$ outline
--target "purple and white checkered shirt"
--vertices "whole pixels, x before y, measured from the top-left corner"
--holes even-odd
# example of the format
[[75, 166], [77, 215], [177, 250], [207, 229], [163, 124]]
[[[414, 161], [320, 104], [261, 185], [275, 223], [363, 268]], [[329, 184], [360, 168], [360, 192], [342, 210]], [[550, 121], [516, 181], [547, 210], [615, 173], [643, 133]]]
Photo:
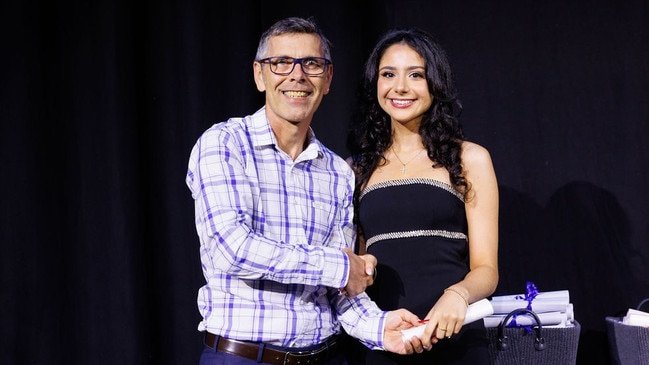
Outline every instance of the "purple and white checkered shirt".
[[195, 201], [196, 226], [200, 244], [200, 254], [206, 285], [200, 288], [197, 303], [203, 319], [197, 329], [233, 339], [264, 342], [275, 345], [297, 347], [313, 345], [340, 331], [341, 322], [347, 331], [373, 348], [383, 347], [382, 338], [385, 315], [364, 293], [351, 300], [337, 291], [344, 287], [349, 273], [349, 259], [340, 249], [352, 246], [355, 239], [352, 202], [354, 175], [348, 164], [318, 141], [313, 134], [308, 146], [295, 161], [278, 148], [263, 107], [251, 116], [230, 119], [209, 128], [198, 140], [191, 153], [186, 181]]

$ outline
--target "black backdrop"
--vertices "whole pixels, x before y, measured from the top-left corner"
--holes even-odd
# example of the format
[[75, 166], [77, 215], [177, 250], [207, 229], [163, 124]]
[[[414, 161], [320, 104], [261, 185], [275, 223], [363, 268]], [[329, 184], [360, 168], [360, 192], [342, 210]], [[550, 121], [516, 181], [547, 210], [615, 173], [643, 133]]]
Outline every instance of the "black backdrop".
[[434, 33], [448, 51], [465, 109], [462, 119], [469, 138], [490, 149], [498, 175], [501, 195], [500, 283], [496, 294], [523, 293], [526, 281], [533, 281], [541, 291], [569, 289], [577, 320], [583, 325], [578, 360], [582, 364], [608, 364], [604, 316], [621, 314], [649, 295], [648, 123], [649, 119], [649, 4], [645, 1], [444, 1], [328, 1], [302, 2], [229, 1], [95, 1], [85, 2], [7, 1], [0, 5], [1, 68], [0, 89], [1, 214], [0, 219], [0, 364], [196, 364], [201, 347], [195, 298], [202, 281], [192, 201], [184, 180], [189, 152], [199, 134], [215, 122], [253, 112], [264, 100], [254, 87], [251, 64], [260, 33], [280, 16], [314, 15], [334, 43], [335, 76], [331, 93], [326, 97], [313, 125], [318, 138], [345, 156], [345, 131], [362, 63], [380, 33], [393, 26], [416, 25]]

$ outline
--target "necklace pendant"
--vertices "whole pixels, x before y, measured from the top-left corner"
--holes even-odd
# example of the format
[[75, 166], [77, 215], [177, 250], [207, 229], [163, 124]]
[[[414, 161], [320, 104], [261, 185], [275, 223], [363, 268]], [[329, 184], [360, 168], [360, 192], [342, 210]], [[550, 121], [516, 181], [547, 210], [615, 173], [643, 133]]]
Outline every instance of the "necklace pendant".
[[416, 153], [414, 157], [411, 158], [408, 162], [404, 163], [399, 157], [394, 150], [393, 146], [391, 146], [392, 152], [397, 159], [402, 165], [401, 169], [402, 175], [405, 175], [406, 173], [406, 165], [411, 162], [415, 160], [424, 149], [420, 149], [419, 152]]

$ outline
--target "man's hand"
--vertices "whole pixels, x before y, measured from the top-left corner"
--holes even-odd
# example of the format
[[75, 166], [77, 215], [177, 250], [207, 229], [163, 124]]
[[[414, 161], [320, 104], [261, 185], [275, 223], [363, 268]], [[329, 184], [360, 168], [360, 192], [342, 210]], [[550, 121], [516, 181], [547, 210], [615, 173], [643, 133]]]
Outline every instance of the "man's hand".
[[354, 297], [363, 292], [364, 292], [367, 287], [373, 284], [374, 278], [374, 274], [377, 263], [377, 259], [373, 255], [365, 254], [361, 256], [357, 255], [349, 248], [343, 248], [343, 251], [348, 255], [350, 264], [350, 271], [347, 285], [340, 291], [348, 297]]
[[384, 348], [388, 351], [404, 355], [415, 353], [422, 353], [425, 349], [420, 339], [416, 337], [404, 340], [401, 331], [419, 325], [419, 318], [412, 313], [404, 309], [397, 309], [399, 310], [390, 311], [386, 319], [386, 323], [384, 335]]

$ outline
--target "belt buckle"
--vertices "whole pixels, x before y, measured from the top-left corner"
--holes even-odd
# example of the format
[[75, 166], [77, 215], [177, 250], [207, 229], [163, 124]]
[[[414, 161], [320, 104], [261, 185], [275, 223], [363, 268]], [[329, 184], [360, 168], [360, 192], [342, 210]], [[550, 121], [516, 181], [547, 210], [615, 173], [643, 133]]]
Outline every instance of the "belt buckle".
[[302, 365], [307, 365], [316, 364], [322, 362], [316, 362], [319, 358], [313, 359], [312, 363], [310, 358], [307, 362], [303, 363], [299, 359], [315, 356], [327, 350], [329, 346], [326, 345], [321, 348], [315, 350], [296, 352], [286, 352], [282, 364], [285, 365], [290, 365], [294, 362], [289, 362], [291, 358], [296, 358], [297, 364]]

